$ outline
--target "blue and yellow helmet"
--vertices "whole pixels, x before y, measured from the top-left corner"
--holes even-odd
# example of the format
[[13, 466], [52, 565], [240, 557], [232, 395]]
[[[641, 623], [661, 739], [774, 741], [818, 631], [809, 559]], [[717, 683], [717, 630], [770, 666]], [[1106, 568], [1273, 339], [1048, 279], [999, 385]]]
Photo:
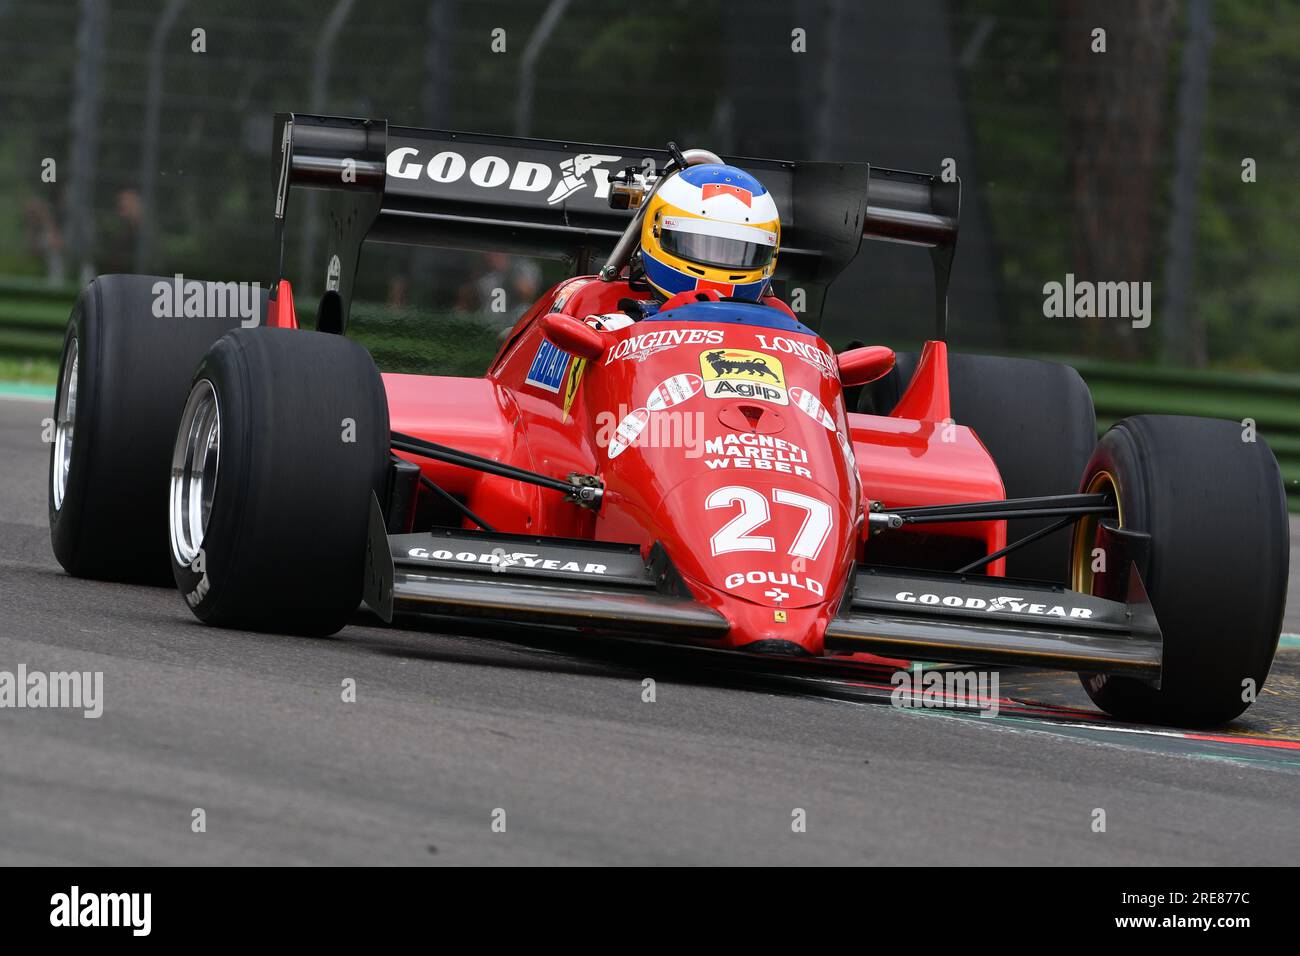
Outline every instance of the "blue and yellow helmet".
[[701, 164], [688, 167], [668, 177], [648, 202], [641, 232], [642, 265], [647, 281], [665, 298], [684, 291], [712, 289], [727, 297], [757, 301], [767, 288], [775, 263], [780, 241], [780, 224], [775, 202], [763, 185], [747, 172], [729, 165]]

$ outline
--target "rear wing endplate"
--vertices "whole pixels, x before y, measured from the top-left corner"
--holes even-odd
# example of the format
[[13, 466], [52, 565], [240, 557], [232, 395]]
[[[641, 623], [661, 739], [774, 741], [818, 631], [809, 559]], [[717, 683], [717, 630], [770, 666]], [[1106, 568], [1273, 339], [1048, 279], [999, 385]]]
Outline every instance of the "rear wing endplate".
[[[593, 258], [608, 255], [634, 213], [609, 206], [610, 177], [626, 168], [662, 169], [670, 157], [666, 151], [391, 126], [384, 120], [281, 113], [275, 122], [276, 180], [275, 224], [283, 273], [284, 226], [294, 186], [329, 191], [325, 288], [345, 325], [363, 241], [496, 251], [569, 260], [586, 272]], [[855, 163], [799, 163], [766, 159], [728, 158], [733, 163], [754, 173], [772, 193], [781, 217], [783, 238], [776, 279], [823, 291], [856, 255], [863, 237], [929, 248], [936, 278], [936, 319], [939, 338], [945, 337], [947, 288], [959, 220], [960, 181]]]

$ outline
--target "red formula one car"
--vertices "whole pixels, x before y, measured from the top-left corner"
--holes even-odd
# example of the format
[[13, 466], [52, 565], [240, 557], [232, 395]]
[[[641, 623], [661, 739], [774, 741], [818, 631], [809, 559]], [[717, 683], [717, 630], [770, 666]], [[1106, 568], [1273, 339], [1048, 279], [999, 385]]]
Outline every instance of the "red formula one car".
[[[278, 117], [276, 223], [281, 236], [294, 186], [329, 191], [327, 286], [310, 331], [300, 331], [287, 281], [276, 281], [253, 323], [222, 313], [218, 283], [188, 283], [181, 318], [158, 315], [171, 279], [101, 276], [84, 290], [69, 324], [58, 393], [49, 505], [54, 552], [71, 574], [122, 579], [174, 579], [192, 612], [210, 625], [313, 634], [334, 633], [365, 603], [386, 621], [401, 611], [535, 623], [772, 655], [1033, 665], [1077, 671], [1097, 704], [1121, 718], [1193, 725], [1235, 718], [1262, 688], [1277, 644], [1287, 577], [1288, 533], [1281, 476], [1270, 450], [1230, 422], [1144, 415], [1119, 422], [1097, 442], [1091, 396], [1075, 371], [1052, 363], [950, 353], [945, 344], [947, 278], [957, 233], [959, 185], [928, 176], [856, 165], [736, 160], [767, 183], [784, 224], [777, 279], [816, 298], [870, 237], [928, 247], [936, 270], [938, 334], [917, 356], [874, 346], [836, 353], [817, 335], [815, 310], [796, 314], [775, 297], [740, 303], [706, 290], [681, 293], [638, 321], [609, 322], [650, 297], [632, 268], [645, 203], [674, 172], [718, 158], [704, 151], [646, 151], [399, 128], [381, 122], [288, 114]], [[343, 336], [364, 239], [572, 257], [577, 273], [545, 293], [512, 328], [482, 379], [379, 373], [367, 351]], [[608, 257], [598, 275], [583, 275], [596, 255]]]

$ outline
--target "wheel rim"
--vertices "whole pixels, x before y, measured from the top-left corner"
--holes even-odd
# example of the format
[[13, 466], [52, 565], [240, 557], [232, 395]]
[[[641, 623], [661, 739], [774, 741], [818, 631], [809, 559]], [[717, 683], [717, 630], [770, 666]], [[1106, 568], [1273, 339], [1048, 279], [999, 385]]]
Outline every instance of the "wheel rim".
[[169, 520], [171, 545], [175, 560], [181, 565], [191, 565], [200, 553], [210, 516], [218, 475], [220, 443], [220, 412], [216, 394], [210, 382], [204, 378], [194, 386], [184, 409], [178, 430], [171, 471]]
[[51, 473], [54, 508], [60, 510], [66, 494], [72, 455], [77, 398], [78, 376], [78, 341], [75, 336], [70, 339], [59, 382], [54, 443], [54, 453]]
[[[1097, 515], [1084, 515], [1076, 526], [1073, 543], [1071, 569], [1072, 590], [1087, 594], [1093, 593], [1094, 575], [1092, 569], [1092, 548], [1095, 542], [1100, 520]], [[1116, 503], [1116, 516], [1119, 527], [1124, 527], [1122, 504], [1117, 482], [1108, 471], [1100, 471], [1093, 475], [1084, 490], [1086, 494], [1106, 493], [1111, 495]]]

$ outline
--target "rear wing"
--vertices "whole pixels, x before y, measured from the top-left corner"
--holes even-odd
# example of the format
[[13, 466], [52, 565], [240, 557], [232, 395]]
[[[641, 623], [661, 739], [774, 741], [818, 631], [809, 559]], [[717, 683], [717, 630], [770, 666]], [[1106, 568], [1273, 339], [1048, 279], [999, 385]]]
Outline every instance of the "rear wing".
[[[494, 251], [570, 260], [578, 272], [592, 271], [592, 259], [608, 256], [635, 212], [610, 207], [610, 177], [630, 166], [645, 172], [663, 168], [669, 159], [667, 151], [390, 126], [386, 121], [285, 113], [276, 115], [274, 145], [277, 161], [275, 220], [282, 278], [284, 227], [294, 186], [330, 192], [325, 263], [326, 289], [320, 312], [338, 310], [335, 320], [345, 327], [363, 241]], [[935, 268], [937, 337], [945, 338], [948, 282], [959, 219], [960, 183], [925, 174], [885, 169], [862, 163], [808, 163], [736, 157], [726, 160], [754, 173], [772, 193], [781, 217], [783, 235], [776, 279], [822, 292], [856, 256], [863, 237], [928, 247]]]

